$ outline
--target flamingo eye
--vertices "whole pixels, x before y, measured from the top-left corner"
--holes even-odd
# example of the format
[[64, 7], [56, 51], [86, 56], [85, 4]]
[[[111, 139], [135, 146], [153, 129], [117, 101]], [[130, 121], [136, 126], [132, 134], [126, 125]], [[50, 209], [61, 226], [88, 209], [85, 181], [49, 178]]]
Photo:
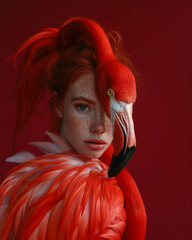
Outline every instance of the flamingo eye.
[[108, 96], [113, 97], [114, 95], [114, 93], [113, 89], [109, 88], [107, 92]]

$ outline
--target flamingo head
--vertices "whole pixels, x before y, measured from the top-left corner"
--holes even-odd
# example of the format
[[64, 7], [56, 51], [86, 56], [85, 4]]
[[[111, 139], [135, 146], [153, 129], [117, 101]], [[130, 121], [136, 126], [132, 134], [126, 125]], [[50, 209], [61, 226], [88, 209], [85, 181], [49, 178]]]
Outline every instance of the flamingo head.
[[115, 60], [104, 63], [104, 65], [100, 67], [96, 73], [96, 77], [95, 82], [97, 95], [107, 115], [110, 116], [112, 121], [114, 134], [113, 147], [114, 145], [114, 153], [109, 167], [108, 176], [111, 177], [115, 176], [126, 166], [128, 162], [131, 158], [135, 150], [136, 144], [136, 140], [135, 136], [133, 118], [132, 119], [133, 104], [136, 99], [136, 90], [135, 79], [131, 71], [125, 65]]

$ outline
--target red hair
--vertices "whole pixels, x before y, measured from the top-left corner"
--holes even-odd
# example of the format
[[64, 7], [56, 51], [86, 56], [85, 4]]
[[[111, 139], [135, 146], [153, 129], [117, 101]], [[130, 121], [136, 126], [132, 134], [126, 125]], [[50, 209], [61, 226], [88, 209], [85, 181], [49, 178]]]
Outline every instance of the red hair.
[[[66, 92], [70, 86], [82, 73], [91, 72], [95, 72], [97, 67], [97, 58], [93, 44], [89, 38], [84, 35], [74, 35], [70, 33], [73, 31], [68, 23], [72, 22], [73, 18], [65, 22], [60, 29], [56, 28], [47, 28], [43, 29], [25, 41], [16, 53], [14, 57], [14, 62], [15, 62], [17, 55], [25, 49], [25, 54], [19, 72], [15, 90], [16, 98], [16, 119], [13, 143], [19, 130], [22, 130], [25, 123], [29, 121], [29, 119], [34, 112], [37, 111], [37, 106], [44, 97], [46, 90], [49, 89], [54, 93], [50, 101], [52, 112], [55, 115], [53, 110], [58, 102], [63, 100]], [[118, 60], [122, 62], [132, 70], [133, 68], [129, 60], [126, 58], [121, 50], [121, 38], [119, 34], [113, 31], [109, 36], [113, 51]], [[60, 120], [57, 116], [55, 121], [53, 121], [53, 129], [57, 127], [59, 130]], [[64, 31], [67, 27], [68, 31]]]

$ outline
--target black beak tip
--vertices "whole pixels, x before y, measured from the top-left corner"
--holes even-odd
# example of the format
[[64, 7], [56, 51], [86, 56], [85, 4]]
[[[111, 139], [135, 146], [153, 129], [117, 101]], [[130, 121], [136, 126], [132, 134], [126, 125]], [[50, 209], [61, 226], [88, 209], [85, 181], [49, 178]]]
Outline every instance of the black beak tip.
[[123, 148], [122, 151], [118, 154], [120, 155], [114, 156], [113, 155], [111, 162], [108, 173], [108, 177], [114, 177], [121, 172], [121, 171], [127, 164], [130, 160], [135, 151], [135, 146], [133, 146], [131, 147], [126, 149], [126, 152], [124, 152]]

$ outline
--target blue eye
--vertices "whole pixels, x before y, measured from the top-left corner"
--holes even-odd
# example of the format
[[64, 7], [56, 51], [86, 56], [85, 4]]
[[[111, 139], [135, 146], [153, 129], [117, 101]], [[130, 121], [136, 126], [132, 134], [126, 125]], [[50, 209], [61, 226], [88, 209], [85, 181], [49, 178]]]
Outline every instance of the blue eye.
[[88, 111], [88, 107], [85, 105], [81, 104], [79, 105], [78, 106], [79, 110], [82, 111]]

